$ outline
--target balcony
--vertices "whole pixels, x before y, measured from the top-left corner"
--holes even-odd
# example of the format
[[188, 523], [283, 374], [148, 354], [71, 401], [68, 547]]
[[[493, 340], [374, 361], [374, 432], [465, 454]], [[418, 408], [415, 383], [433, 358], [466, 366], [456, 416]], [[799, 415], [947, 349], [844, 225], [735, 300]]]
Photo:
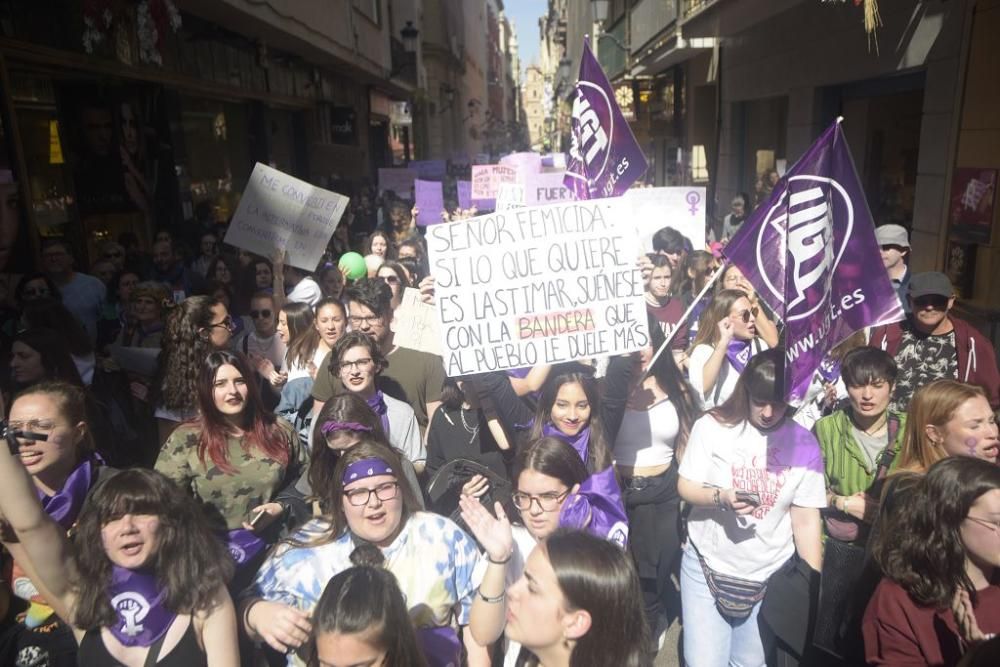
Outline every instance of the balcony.
[[[674, 0], [641, 0], [632, 9], [629, 16], [631, 41], [630, 45], [633, 53], [640, 51], [645, 45], [660, 33], [676, 22], [678, 3]], [[686, 0], [687, 4], [693, 0]]]
[[684, 17], [687, 18], [718, 2], [718, 0], [682, 0]]

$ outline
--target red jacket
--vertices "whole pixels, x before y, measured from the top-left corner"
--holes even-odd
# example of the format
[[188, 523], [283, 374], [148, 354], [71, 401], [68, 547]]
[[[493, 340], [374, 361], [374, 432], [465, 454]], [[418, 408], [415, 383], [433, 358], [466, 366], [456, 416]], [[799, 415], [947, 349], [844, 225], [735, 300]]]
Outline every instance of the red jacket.
[[[957, 380], [979, 386], [984, 390], [991, 406], [995, 409], [1000, 408], [1000, 374], [992, 345], [988, 339], [967, 322], [951, 315], [947, 315], [954, 326], [958, 365]], [[871, 346], [881, 348], [894, 357], [898, 351], [902, 336], [903, 330], [901, 325], [909, 321], [906, 320], [873, 329], [869, 343]]]

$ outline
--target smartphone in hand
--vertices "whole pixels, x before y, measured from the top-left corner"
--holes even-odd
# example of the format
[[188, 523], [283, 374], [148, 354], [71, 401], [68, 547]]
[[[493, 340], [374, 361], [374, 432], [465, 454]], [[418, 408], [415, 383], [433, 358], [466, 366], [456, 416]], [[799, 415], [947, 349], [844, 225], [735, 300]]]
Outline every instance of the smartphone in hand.
[[737, 500], [749, 504], [756, 506], [761, 506], [761, 500], [758, 493], [741, 490], [736, 490], [735, 493]]

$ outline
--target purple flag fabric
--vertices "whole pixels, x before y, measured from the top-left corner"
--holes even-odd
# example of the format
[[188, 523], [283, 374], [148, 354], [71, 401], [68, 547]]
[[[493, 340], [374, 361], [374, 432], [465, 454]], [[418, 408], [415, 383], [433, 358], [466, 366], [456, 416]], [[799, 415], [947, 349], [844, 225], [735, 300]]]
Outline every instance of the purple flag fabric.
[[619, 196], [644, 174], [648, 165], [640, 147], [619, 108], [609, 81], [585, 39], [578, 80], [576, 84], [571, 123], [571, 145], [567, 162], [565, 184], [574, 194], [577, 199], [589, 199]]
[[813, 376], [830, 349], [859, 329], [903, 319], [902, 307], [882, 264], [870, 211], [838, 120], [818, 139], [776, 185], [769, 200], [754, 211], [723, 251], [726, 257], [743, 271], [760, 296], [785, 323], [785, 397], [791, 405], [801, 404]]
[[460, 209], [465, 210], [472, 207], [472, 185], [471, 181], [459, 180], [456, 185], [457, 191], [458, 205]]
[[442, 214], [445, 210], [443, 200], [442, 183], [437, 181], [429, 181], [417, 179], [414, 183], [415, 205], [418, 210], [416, 224], [422, 226], [443, 223]]
[[628, 532], [628, 522], [623, 503], [620, 489], [616, 480], [613, 466], [594, 474], [582, 483], [577, 492], [567, 498], [560, 513], [559, 526], [584, 530], [598, 537], [614, 542], [623, 548], [627, 546]]

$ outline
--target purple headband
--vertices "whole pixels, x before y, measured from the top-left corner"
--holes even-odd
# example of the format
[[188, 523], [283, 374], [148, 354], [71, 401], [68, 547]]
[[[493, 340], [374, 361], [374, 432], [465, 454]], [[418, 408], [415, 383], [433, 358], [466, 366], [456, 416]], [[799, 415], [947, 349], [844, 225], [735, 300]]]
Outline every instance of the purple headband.
[[343, 473], [342, 483], [345, 487], [350, 484], [359, 480], [382, 475], [396, 475], [392, 468], [387, 462], [380, 458], [374, 457], [370, 457], [355, 462], [348, 465]]
[[333, 432], [340, 431], [371, 432], [374, 430], [370, 427], [356, 422], [350, 422], [328, 421], [322, 425], [321, 432], [325, 435]]

